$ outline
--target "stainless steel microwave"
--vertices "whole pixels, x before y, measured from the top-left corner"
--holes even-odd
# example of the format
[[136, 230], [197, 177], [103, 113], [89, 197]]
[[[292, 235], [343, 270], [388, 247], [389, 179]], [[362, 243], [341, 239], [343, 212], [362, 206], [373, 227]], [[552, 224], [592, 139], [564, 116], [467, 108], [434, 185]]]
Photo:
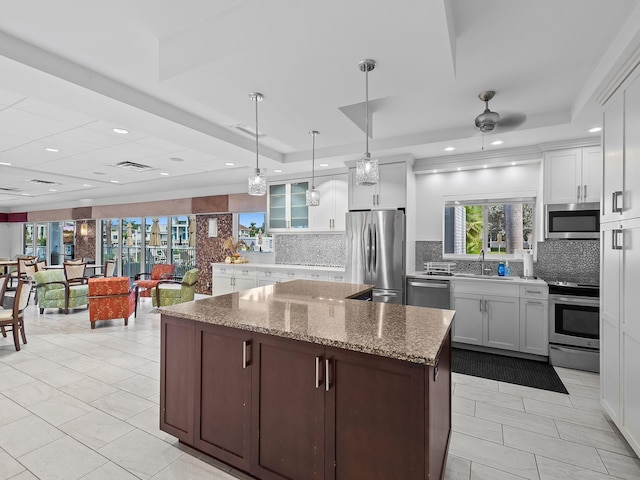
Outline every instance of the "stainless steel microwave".
[[547, 204], [545, 207], [545, 239], [600, 239], [600, 203], [578, 203], [576, 204]]

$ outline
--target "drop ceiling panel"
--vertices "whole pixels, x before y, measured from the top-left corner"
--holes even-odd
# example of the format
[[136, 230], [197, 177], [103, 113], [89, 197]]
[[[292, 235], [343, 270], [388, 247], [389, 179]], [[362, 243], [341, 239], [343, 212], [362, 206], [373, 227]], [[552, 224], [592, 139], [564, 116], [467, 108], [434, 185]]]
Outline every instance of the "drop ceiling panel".
[[[88, 124], [83, 127], [96, 132], [111, 136], [118, 139], [122, 139], [126, 141], [134, 141], [145, 137], [149, 135], [143, 133], [131, 131], [126, 125], [118, 124], [114, 124], [106, 121], [98, 120], [98, 121]], [[120, 134], [112, 131], [114, 128], [118, 128], [128, 130], [129, 134]]]
[[0, 88], [0, 105], [4, 107], [11, 105], [20, 101], [26, 98], [26, 96], [7, 90]]
[[79, 126], [96, 121], [96, 119], [67, 109], [58, 107], [32, 98], [27, 98], [14, 105], [14, 108], [40, 116], [55, 120], [64, 122], [71, 125]]
[[127, 136], [121, 135], [116, 136], [103, 133], [90, 129], [89, 130], [88, 126], [75, 128], [60, 135], [80, 141], [90, 143], [98, 147], [106, 147], [130, 142]]
[[21, 110], [15, 107], [11, 107], [0, 111], [0, 121], [9, 123], [18, 127], [28, 129], [33, 131], [42, 132], [42, 136], [47, 135], [51, 135], [65, 131], [75, 127], [75, 125], [66, 122], [53, 119]]

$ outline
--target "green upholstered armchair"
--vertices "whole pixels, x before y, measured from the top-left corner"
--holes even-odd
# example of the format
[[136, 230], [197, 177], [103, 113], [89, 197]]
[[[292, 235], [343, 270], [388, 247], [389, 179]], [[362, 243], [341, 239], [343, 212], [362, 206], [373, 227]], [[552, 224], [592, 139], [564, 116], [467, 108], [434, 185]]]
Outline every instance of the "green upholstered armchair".
[[160, 280], [156, 286], [151, 290], [151, 294], [153, 306], [167, 306], [194, 300], [195, 288], [197, 282], [199, 269], [192, 269], [186, 272], [181, 282], [176, 280]]
[[69, 285], [65, 278], [64, 272], [60, 269], [49, 270], [39, 271], [34, 274], [34, 279], [36, 284], [38, 304], [41, 314], [44, 313], [45, 308], [53, 308], [64, 309], [66, 314], [70, 308], [77, 308], [88, 304], [88, 284]]

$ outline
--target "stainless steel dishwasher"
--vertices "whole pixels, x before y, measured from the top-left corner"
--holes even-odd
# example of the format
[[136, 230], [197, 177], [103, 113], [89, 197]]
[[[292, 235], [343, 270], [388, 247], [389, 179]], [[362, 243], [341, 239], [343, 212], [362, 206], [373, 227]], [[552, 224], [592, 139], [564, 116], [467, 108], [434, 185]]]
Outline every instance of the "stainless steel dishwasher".
[[418, 278], [407, 278], [407, 305], [419, 306], [444, 309], [450, 309], [450, 284], [449, 280]]

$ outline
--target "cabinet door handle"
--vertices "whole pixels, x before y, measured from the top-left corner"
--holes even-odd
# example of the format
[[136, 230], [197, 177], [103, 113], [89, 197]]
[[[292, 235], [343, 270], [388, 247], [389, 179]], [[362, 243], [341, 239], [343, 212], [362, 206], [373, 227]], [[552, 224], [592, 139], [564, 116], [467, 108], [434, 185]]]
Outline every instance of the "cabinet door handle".
[[527, 294], [534, 294], [539, 295], [543, 293], [541, 291], [537, 291], [531, 290], [526, 289], [525, 292]]
[[325, 390], [327, 393], [330, 389], [331, 383], [330, 374], [330, 370], [331, 366], [330, 365], [330, 359], [325, 359]]
[[243, 348], [242, 357], [242, 367], [243, 369], [247, 368], [248, 364], [247, 359], [247, 348], [249, 345], [249, 341], [243, 341], [242, 350]]
[[484, 300], [484, 312], [485, 312], [489, 311], [487, 309], [487, 300]]
[[482, 299], [479, 299], [479, 311], [483, 312], [481, 311], [483, 311], [482, 308]]
[[321, 357], [316, 355], [315, 360], [315, 388], [319, 388], [321, 384], [320, 372], [321, 364]]
[[621, 229], [615, 229], [613, 230], [612, 231], [612, 249], [617, 250], [622, 250], [623, 248], [624, 241], [623, 230]]
[[587, 185], [584, 185], [583, 188], [583, 198], [585, 202], [587, 199]]
[[623, 209], [624, 208], [620, 205], [619, 207], [619, 201], [622, 197], [623, 192], [621, 191], [615, 191], [613, 192], [612, 193], [612, 213], [622, 213]]
[[581, 190], [581, 186], [579, 184], [577, 187], [577, 199], [579, 203], [581, 199], [580, 194]]
[[540, 301], [532, 301], [528, 300], [527, 303], [533, 305], [542, 305], [544, 304]]

